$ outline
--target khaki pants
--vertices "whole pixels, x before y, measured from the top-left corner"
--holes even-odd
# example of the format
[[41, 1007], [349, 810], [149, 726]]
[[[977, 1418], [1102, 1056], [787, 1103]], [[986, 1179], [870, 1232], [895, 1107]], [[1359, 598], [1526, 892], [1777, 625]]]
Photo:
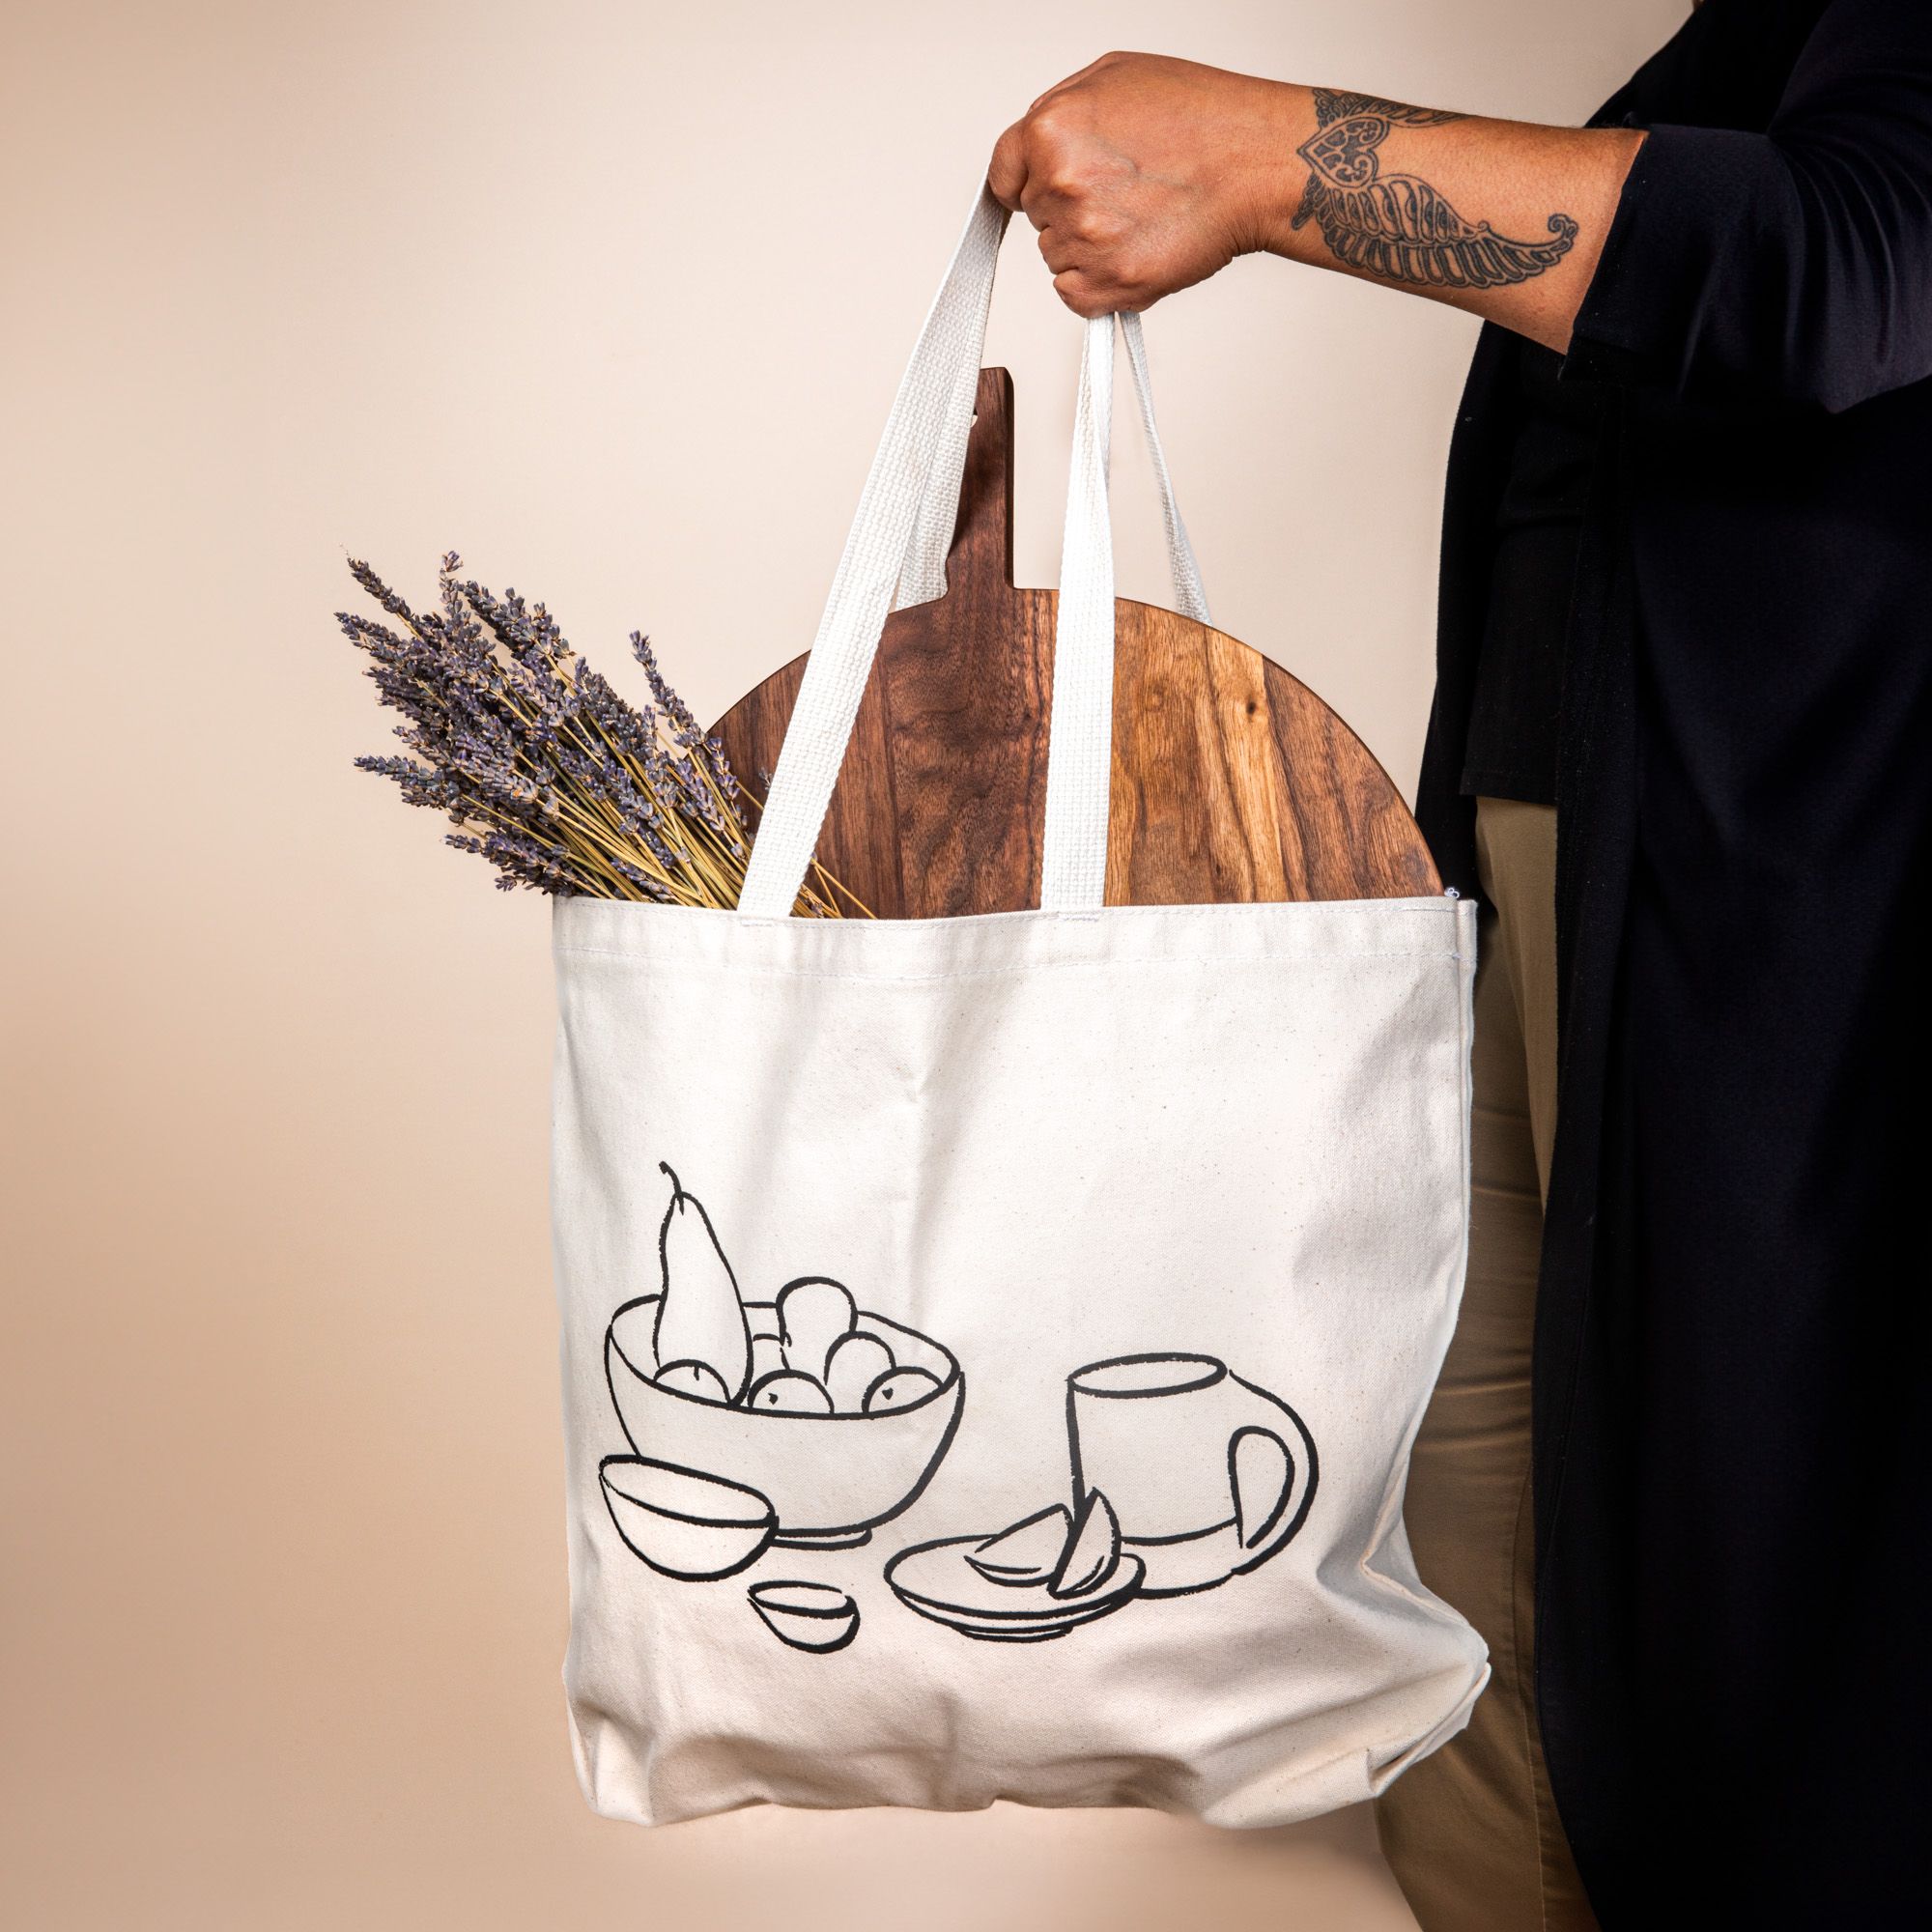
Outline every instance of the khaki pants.
[[1425, 1932], [1591, 1932], [1595, 1926], [1551, 1802], [1540, 1746], [1532, 1690], [1533, 1523], [1531, 1503], [1530, 1365], [1539, 1253], [1555, 1109], [1556, 981], [1554, 887], [1556, 812], [1547, 807], [1486, 799], [1477, 804], [1480, 882], [1493, 910], [1483, 915], [1474, 998], [1471, 1237], [1460, 1321], [1413, 1453], [1405, 1507], [1408, 1532], [1423, 1581], [1465, 1615], [1489, 1643], [1493, 1676], [1465, 1731], [1402, 1777], [1377, 1805], [1383, 1850]]

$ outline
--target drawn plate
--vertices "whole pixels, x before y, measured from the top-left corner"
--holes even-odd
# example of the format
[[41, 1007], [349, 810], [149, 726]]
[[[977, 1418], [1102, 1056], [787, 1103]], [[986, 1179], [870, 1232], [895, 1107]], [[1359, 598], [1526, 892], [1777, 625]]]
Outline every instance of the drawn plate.
[[1139, 1592], [1146, 1569], [1140, 1557], [1124, 1553], [1103, 1585], [1080, 1597], [1055, 1598], [1045, 1583], [1011, 1585], [991, 1582], [968, 1562], [967, 1552], [980, 1550], [989, 1538], [983, 1534], [916, 1545], [899, 1553], [887, 1566], [884, 1577], [899, 1600], [916, 1612], [969, 1636], [987, 1640], [1024, 1642], [1057, 1637], [1079, 1625], [1096, 1620], [1122, 1606]]

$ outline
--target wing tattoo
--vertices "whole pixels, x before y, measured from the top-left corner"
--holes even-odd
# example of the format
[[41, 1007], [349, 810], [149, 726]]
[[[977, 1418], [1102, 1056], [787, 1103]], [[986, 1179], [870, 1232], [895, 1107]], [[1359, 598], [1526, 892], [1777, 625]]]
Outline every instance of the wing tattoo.
[[1333, 121], [1364, 114], [1374, 115], [1389, 122], [1414, 128], [1431, 128], [1445, 125], [1467, 117], [1460, 112], [1420, 108], [1383, 98], [1358, 93], [1316, 87], [1313, 91], [1319, 128], [1327, 128]]
[[1570, 251], [1579, 228], [1569, 214], [1554, 213], [1548, 219], [1548, 240], [1523, 241], [1499, 234], [1487, 222], [1468, 223], [1429, 182], [1414, 174], [1382, 174], [1376, 152], [1394, 127], [1430, 128], [1464, 118], [1457, 113], [1419, 109], [1372, 96], [1316, 89], [1318, 131], [1296, 151], [1312, 169], [1292, 226], [1316, 220], [1331, 252], [1346, 265], [1395, 280], [1427, 286], [1482, 289], [1519, 283], [1545, 271]]

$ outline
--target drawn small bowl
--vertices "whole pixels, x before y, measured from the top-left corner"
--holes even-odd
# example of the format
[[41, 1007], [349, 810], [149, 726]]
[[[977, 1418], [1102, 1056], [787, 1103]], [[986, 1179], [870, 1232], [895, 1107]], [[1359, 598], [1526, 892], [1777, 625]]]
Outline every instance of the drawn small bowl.
[[778, 1522], [769, 1499], [749, 1486], [641, 1456], [610, 1456], [599, 1464], [600, 1483], [612, 1522], [625, 1545], [653, 1570], [681, 1580], [708, 1580], [730, 1576], [751, 1565], [770, 1543]]
[[753, 1584], [748, 1591], [749, 1602], [770, 1630], [786, 1645], [802, 1650], [825, 1654], [846, 1647], [857, 1634], [860, 1614], [853, 1597], [833, 1585], [810, 1581], [770, 1579]]

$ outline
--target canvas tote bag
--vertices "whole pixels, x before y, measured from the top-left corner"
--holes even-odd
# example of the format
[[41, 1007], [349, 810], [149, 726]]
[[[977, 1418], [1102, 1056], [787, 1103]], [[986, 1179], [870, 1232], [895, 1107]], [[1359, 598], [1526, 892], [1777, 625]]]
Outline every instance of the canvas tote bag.
[[[561, 899], [554, 931], [561, 1020], [555, 1087], [554, 1205], [565, 1397], [572, 1628], [565, 1677], [581, 1780], [600, 1813], [660, 1823], [762, 1802], [806, 1805], [1150, 1804], [1234, 1826], [1270, 1826], [1367, 1797], [1461, 1727], [1488, 1674], [1481, 1639], [1418, 1581], [1401, 1521], [1406, 1455], [1453, 1326], [1464, 1258], [1473, 905], [1449, 898], [1104, 909], [1114, 602], [1106, 485], [1115, 320], [1088, 325], [1065, 524], [1039, 910], [907, 923], [790, 919], [888, 610], [941, 594], [1005, 211], [981, 194], [898, 392], [818, 632], [736, 912]], [[1156, 444], [1179, 603], [1207, 615]], [[1122, 318], [1151, 436], [1137, 317]]]

